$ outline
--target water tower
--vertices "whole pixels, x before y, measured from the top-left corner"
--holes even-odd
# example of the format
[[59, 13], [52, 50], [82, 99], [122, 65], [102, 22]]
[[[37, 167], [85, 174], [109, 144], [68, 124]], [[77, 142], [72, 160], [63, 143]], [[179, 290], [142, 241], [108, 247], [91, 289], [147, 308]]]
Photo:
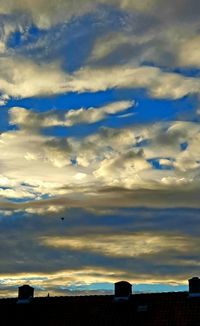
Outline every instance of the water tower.
[[17, 303], [29, 303], [34, 296], [34, 288], [28, 285], [23, 285], [18, 288], [18, 299]]
[[127, 300], [129, 299], [132, 293], [132, 286], [129, 282], [125, 281], [119, 281], [114, 284], [115, 288], [115, 296], [114, 300], [116, 301], [120, 301]]
[[189, 296], [192, 297], [196, 297], [198, 296], [199, 298], [200, 294], [200, 278], [198, 277], [194, 277], [188, 280], [189, 284]]

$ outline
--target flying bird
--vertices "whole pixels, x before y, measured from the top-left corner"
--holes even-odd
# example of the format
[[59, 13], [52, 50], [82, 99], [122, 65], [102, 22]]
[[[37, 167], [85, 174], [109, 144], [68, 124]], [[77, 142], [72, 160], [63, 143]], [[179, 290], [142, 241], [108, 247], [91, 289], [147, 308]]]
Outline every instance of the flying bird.
[[61, 217], [62, 222], [64, 219], [64, 217]]

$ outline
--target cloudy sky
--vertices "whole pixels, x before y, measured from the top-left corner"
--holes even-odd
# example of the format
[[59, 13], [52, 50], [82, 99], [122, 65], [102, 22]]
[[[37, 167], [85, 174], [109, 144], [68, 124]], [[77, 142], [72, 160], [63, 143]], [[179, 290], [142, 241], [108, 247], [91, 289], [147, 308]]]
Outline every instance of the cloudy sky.
[[200, 2], [194, 0], [0, 0], [0, 296], [15, 296], [19, 285], [26, 283], [35, 287], [36, 295], [59, 294], [112, 293], [114, 281], [125, 280], [135, 284], [135, 291], [187, 290], [187, 279], [200, 273], [199, 247], [200, 243], [200, 203], [199, 199], [200, 179]]

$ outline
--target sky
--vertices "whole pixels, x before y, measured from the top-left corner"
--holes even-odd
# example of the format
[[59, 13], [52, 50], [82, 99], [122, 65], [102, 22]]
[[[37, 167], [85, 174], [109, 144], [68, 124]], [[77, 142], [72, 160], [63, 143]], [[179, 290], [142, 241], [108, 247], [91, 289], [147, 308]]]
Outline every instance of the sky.
[[113, 283], [123, 279], [133, 284], [133, 291], [157, 292], [187, 290], [189, 278], [200, 275], [199, 247], [200, 243], [200, 145], [200, 2], [194, 0], [8, 0], [0, 0], [0, 297], [16, 297], [18, 285], [28, 284], [34, 287], [36, 296], [57, 295], [72, 295], [113, 293]]

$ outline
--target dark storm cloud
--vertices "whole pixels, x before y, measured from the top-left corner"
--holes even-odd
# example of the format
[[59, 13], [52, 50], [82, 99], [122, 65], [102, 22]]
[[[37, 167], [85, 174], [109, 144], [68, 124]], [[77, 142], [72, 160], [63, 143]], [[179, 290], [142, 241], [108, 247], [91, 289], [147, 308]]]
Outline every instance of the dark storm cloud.
[[[122, 271], [129, 274], [133, 273], [137, 274], [141, 273], [153, 275], [154, 271], [154, 266], [158, 261], [157, 272], [165, 278], [176, 274], [181, 277], [183, 265], [185, 270], [184, 276], [192, 267], [198, 271], [198, 266], [194, 267], [192, 261], [198, 261], [198, 256], [197, 239], [199, 235], [196, 225], [198, 221], [199, 210], [164, 210], [128, 209], [124, 211], [120, 210], [116, 213], [109, 215], [96, 215], [78, 210], [71, 210], [64, 212], [65, 220], [61, 221], [60, 216], [52, 214], [47, 216], [43, 215], [39, 217], [30, 214], [12, 217], [5, 217], [1, 219], [1, 274], [7, 273], [12, 274], [25, 272], [40, 273], [52, 273], [67, 269], [77, 269], [84, 268], [88, 266], [96, 267], [113, 268], [117, 271]], [[162, 236], [170, 238], [177, 244], [177, 248], [169, 247], [165, 247], [159, 252], [145, 253], [145, 249], [137, 255], [131, 257], [113, 256], [105, 254], [101, 249], [96, 251], [92, 246], [85, 249], [85, 239], [97, 239], [99, 237], [112, 240], [116, 245], [116, 238], [123, 242], [124, 237], [128, 237], [132, 236], [144, 235], [144, 239], [160, 236], [162, 242]], [[56, 236], [60, 239], [75, 240], [80, 239], [82, 245], [76, 248], [72, 246], [56, 246], [46, 245], [41, 239], [46, 238], [54, 240]], [[178, 263], [182, 261], [181, 267]], [[167, 270], [168, 264], [171, 267]], [[181, 236], [181, 242], [178, 240]]]

